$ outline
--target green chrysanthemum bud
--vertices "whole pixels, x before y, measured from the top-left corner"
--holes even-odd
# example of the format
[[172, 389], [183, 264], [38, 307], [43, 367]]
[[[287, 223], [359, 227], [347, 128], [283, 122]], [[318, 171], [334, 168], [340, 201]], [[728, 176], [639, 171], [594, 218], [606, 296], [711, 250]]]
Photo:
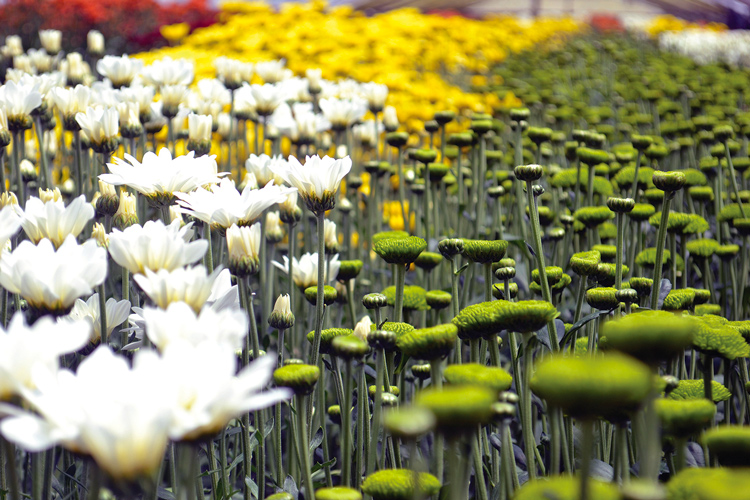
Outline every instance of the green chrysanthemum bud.
[[553, 305], [546, 301], [534, 300], [526, 300], [513, 303], [513, 307], [508, 310], [507, 308], [498, 309], [495, 313], [502, 317], [508, 316], [507, 330], [522, 333], [532, 333], [537, 331], [560, 315]]
[[628, 354], [644, 362], [652, 365], [681, 353], [690, 345], [694, 337], [696, 329], [694, 321], [663, 311], [644, 311], [635, 314], [631, 314], [606, 323], [602, 326], [601, 336], [607, 338], [607, 346]]
[[[734, 219], [741, 218], [742, 214], [740, 210], [739, 204], [735, 203], [724, 205], [716, 219], [720, 222], [729, 222]], [[743, 207], [746, 214], [750, 212], [750, 204], [743, 204]]]
[[719, 243], [713, 239], [702, 238], [704, 239], [697, 239], [689, 241], [686, 245], [686, 248], [692, 257], [701, 259], [710, 258], [719, 246]]
[[427, 167], [429, 170], [430, 177], [430, 181], [434, 183], [439, 183], [448, 175], [450, 171], [450, 167], [443, 163], [429, 163]]
[[[572, 281], [571, 277], [566, 274], [562, 274], [560, 280], [553, 284], [550, 284], [550, 292], [553, 294], [557, 293], [561, 293]], [[542, 289], [540, 284], [536, 282], [531, 282], [529, 285], [529, 289], [535, 294], [541, 296], [543, 295]]]
[[666, 192], [675, 192], [683, 188], [686, 182], [685, 173], [678, 171], [671, 171], [667, 172], [661, 171], [655, 171], [652, 179], [656, 188]]
[[421, 364], [412, 365], [411, 371], [415, 378], [423, 381], [428, 379], [431, 375], [431, 367], [429, 363]]
[[492, 418], [492, 404], [497, 401], [497, 392], [485, 387], [466, 385], [452, 385], [439, 389], [427, 389], [418, 394], [415, 400], [415, 404], [426, 408], [434, 414], [437, 422], [437, 427], [443, 432], [450, 435], [461, 434], [472, 431], [477, 425], [489, 423]]
[[365, 356], [369, 351], [369, 344], [353, 335], [335, 336], [331, 342], [331, 352], [335, 355], [344, 359], [359, 359]]
[[470, 127], [473, 132], [479, 135], [482, 135], [487, 133], [493, 129], [493, 124], [492, 120], [486, 120], [475, 120], [471, 122]]
[[720, 465], [730, 467], [746, 467], [750, 466], [750, 427], [735, 425], [727, 425], [714, 428], [706, 431], [702, 437], [702, 441], [708, 448], [711, 455], [717, 457]]
[[374, 244], [387, 239], [404, 238], [410, 237], [408, 233], [404, 231], [397, 230], [395, 231], [384, 231], [373, 234], [373, 244]]
[[[548, 284], [553, 285], [561, 280], [564, 273], [562, 268], [555, 266], [548, 266], [545, 268]], [[540, 283], [540, 274], [538, 269], [533, 269], [531, 276], [533, 282]]]
[[638, 301], [638, 293], [635, 289], [629, 288], [625, 288], [616, 291], [615, 295], [616, 299], [620, 302], [626, 304], [632, 304]]
[[695, 214], [687, 214], [688, 222], [686, 226], [680, 230], [681, 234], [685, 235], [702, 233], [708, 230], [710, 226], [708, 222], [704, 218], [699, 215]]
[[[405, 310], [428, 310], [429, 308], [426, 301], [426, 291], [421, 287], [414, 285], [408, 285], [404, 287], [403, 298], [403, 306]], [[387, 303], [392, 306], [395, 305], [395, 300], [396, 290], [395, 286], [389, 286], [382, 292], [387, 298]]]
[[405, 333], [398, 338], [397, 345], [403, 354], [414, 358], [426, 360], [434, 360], [442, 358], [448, 355], [454, 347], [458, 332], [458, 328], [453, 324], [442, 324], [432, 327], [413, 330]]
[[[670, 233], [681, 233], [684, 228], [691, 222], [688, 214], [677, 212], [671, 212], [668, 214], [667, 231]], [[662, 213], [659, 211], [649, 218], [649, 224], [656, 228], [660, 227]]]
[[367, 294], [363, 297], [363, 304], [365, 308], [370, 310], [374, 309], [378, 309], [387, 306], [387, 298], [384, 294], [380, 293], [371, 293]]
[[594, 207], [583, 207], [577, 210], [574, 214], [575, 219], [585, 225], [586, 227], [591, 228], [595, 227], [609, 220], [614, 217], [614, 213], [607, 207], [603, 206], [598, 206]]
[[434, 113], [434, 119], [438, 124], [443, 125], [447, 124], [455, 119], [455, 112], [451, 111], [439, 111]]
[[[676, 388], [669, 392], [668, 397], [675, 400], [698, 400], [705, 399], [704, 381], [699, 379], [697, 380], [680, 380]], [[712, 380], [712, 402], [717, 403], [728, 400], [732, 394], [719, 382]]]
[[661, 206], [664, 200], [664, 191], [656, 188], [647, 189], [644, 193], [646, 200], [650, 203], [656, 206], [657, 205]]
[[388, 352], [392, 352], [396, 350], [397, 345], [396, 343], [398, 336], [395, 332], [384, 329], [374, 329], [367, 337], [367, 341], [370, 346], [375, 349], [382, 349]]
[[[525, 484], [519, 489], [514, 497], [514, 500], [537, 500], [544, 499], [567, 500], [578, 500], [580, 489], [580, 479], [570, 476], [556, 476], [546, 480], [530, 481]], [[590, 498], [594, 498], [598, 500], [620, 500], [620, 494], [616, 486], [610, 483], [592, 479], [589, 483], [590, 493]]]
[[391, 410], [384, 415], [384, 426], [393, 436], [404, 440], [415, 440], [421, 436], [429, 432], [435, 427], [436, 421], [432, 412], [424, 408], [416, 406], [409, 406]]
[[505, 301], [490, 301], [471, 305], [464, 308], [460, 312], [451, 322], [457, 326], [459, 338], [466, 339], [488, 338], [502, 331], [506, 326], [505, 320], [513, 313], [509, 312], [516, 306], [513, 303]]
[[362, 496], [360, 492], [352, 488], [341, 486], [335, 486], [337, 487], [324, 488], [318, 489], [315, 493], [316, 499], [321, 500], [361, 500]]
[[384, 469], [376, 472], [368, 476], [363, 482], [361, 488], [364, 493], [370, 496], [375, 500], [420, 500], [437, 494], [442, 484], [435, 476], [425, 472], [416, 473], [407, 469]]
[[632, 198], [623, 198], [611, 197], [607, 199], [607, 207], [612, 211], [616, 213], [627, 213], [633, 210], [635, 202]]
[[528, 120], [530, 116], [530, 112], [528, 108], [515, 108], [510, 110], [509, 115], [511, 119], [515, 121]]
[[664, 299], [663, 309], [667, 311], [680, 311], [692, 309], [695, 299], [695, 291], [687, 287], [686, 289], [672, 289]]
[[447, 307], [451, 304], [452, 298], [451, 294], [442, 290], [432, 290], [427, 292], [425, 296], [425, 300], [428, 306], [432, 309], [438, 310], [443, 309]]
[[627, 215], [632, 219], [636, 221], [644, 221], [650, 218], [656, 211], [653, 205], [649, 204], [635, 204], [633, 210]]
[[695, 306], [694, 316], [714, 315], [720, 315], [722, 310], [720, 305], [716, 304], [703, 304]]
[[585, 297], [588, 304], [595, 309], [604, 310], [610, 310], [615, 308], [620, 304], [616, 297], [617, 289], [608, 287], [598, 287], [596, 288], [592, 288], [586, 291], [586, 295]]
[[337, 281], [345, 282], [355, 278], [358, 276], [363, 266], [363, 262], [360, 260], [341, 260], [340, 263], [340, 267], [337, 276]]
[[[616, 279], [616, 263], [600, 263], [597, 267], [597, 271], [593, 276], [599, 285], [605, 287], [609, 287], [614, 286]], [[622, 274], [625, 275], [629, 273], [629, 267], [626, 265], [622, 265]]]
[[713, 189], [711, 186], [695, 186], [689, 188], [688, 192], [690, 197], [697, 201], [701, 201], [706, 202], [713, 201], [714, 198]]
[[329, 417], [334, 424], [341, 425], [341, 410], [340, 405], [332, 405], [328, 407], [326, 412]]
[[592, 247], [592, 251], [598, 251], [601, 255], [601, 259], [606, 262], [613, 262], [616, 257], [617, 246], [613, 245], [597, 244]]
[[504, 240], [474, 240], [464, 239], [463, 254], [466, 258], [474, 262], [483, 264], [496, 262], [503, 258], [506, 252], [508, 246], [508, 242]]
[[[636, 264], [642, 267], [654, 268], [655, 266], [657, 249], [652, 247], [653, 248], [648, 248], [638, 253], [635, 260]], [[671, 260], [671, 255], [669, 250], [664, 249], [662, 256], [662, 265], [668, 265]]]
[[527, 135], [534, 143], [538, 145], [544, 142], [547, 142], [551, 140], [553, 131], [549, 128], [543, 127], [529, 127], [527, 130]]
[[407, 144], [409, 136], [407, 132], [391, 132], [386, 134], [386, 141], [390, 146], [399, 148], [404, 146]]
[[414, 236], [409, 236], [404, 238], [390, 238], [377, 241], [373, 245], [373, 250], [389, 264], [409, 264], [415, 261], [418, 256], [427, 248], [427, 244], [424, 239]]
[[414, 262], [415, 265], [420, 268], [429, 271], [433, 269], [442, 262], [442, 255], [435, 252], [431, 252], [423, 251], [417, 258]]
[[541, 179], [544, 173], [544, 168], [540, 165], [530, 164], [532, 165], [524, 165], [516, 166], [514, 170], [514, 174], [516, 178], [520, 181], [535, 181]]
[[728, 261], [737, 256], [740, 250], [739, 246], [735, 244], [730, 244], [726, 245], [720, 245], [715, 249], [715, 253], [721, 260]]
[[277, 386], [290, 388], [298, 395], [306, 395], [311, 393], [320, 376], [320, 369], [316, 366], [305, 364], [290, 364], [276, 369], [273, 374], [274, 382]]
[[666, 145], [660, 144], [653, 144], [645, 150], [644, 154], [648, 159], [653, 160], [660, 160], [664, 158], [669, 155], [669, 149]]
[[497, 279], [502, 280], [509, 280], [515, 277], [516, 271], [514, 267], [501, 267], [496, 269], [494, 274]]
[[[338, 294], [335, 288], [327, 285], [324, 288], [324, 304], [327, 305], [333, 304], [336, 300]], [[317, 286], [312, 286], [305, 289], [304, 292], [305, 297], [310, 304], [316, 305], [317, 299]]]
[[739, 332], [728, 325], [728, 321], [724, 318], [717, 316], [705, 315], [695, 320], [698, 326], [693, 342], [693, 347], [698, 350], [711, 356], [732, 360], [740, 357], [742, 358], [750, 356], [750, 347]]
[[[387, 393], [394, 395], [398, 397], [400, 393], [400, 389], [396, 386], [383, 387], [383, 391], [384, 389], [383, 395]], [[374, 399], [377, 391], [377, 385], [370, 385], [368, 388], [368, 394], [371, 399]]]
[[738, 492], [745, 492], [750, 491], [750, 476], [747, 469], [737, 468], [685, 468], [674, 476], [667, 484], [668, 500], [691, 500], [695, 499], [708, 500], [734, 500], [738, 498]]
[[412, 152], [411, 157], [415, 160], [422, 163], [427, 164], [436, 160], [437, 156], [437, 151], [430, 149], [419, 149]]
[[450, 134], [447, 140], [448, 144], [456, 146], [459, 148], [470, 146], [473, 142], [474, 139], [472, 134], [469, 132], [465, 132], [461, 133], [456, 133]]
[[723, 142], [729, 139], [734, 139], [735, 135], [734, 131], [731, 125], [716, 125], [713, 130], [714, 136], [717, 141]]
[[650, 136], [634, 134], [631, 137], [631, 141], [634, 148], [639, 151], [644, 151], [650, 147], [653, 142], [653, 140]]
[[694, 293], [694, 305], [698, 305], [707, 303], [711, 298], [710, 290], [702, 289], [690, 288]]
[[577, 151], [577, 155], [580, 161], [590, 166], [596, 165], [602, 163], [608, 163], [610, 159], [609, 154], [605, 151], [598, 149], [594, 149], [587, 147], [580, 147]]
[[637, 409], [650, 392], [652, 385], [651, 371], [644, 364], [623, 355], [611, 353], [603, 356], [580, 358], [554, 356], [540, 363], [534, 376], [530, 382], [533, 391], [553, 406], [561, 408], [573, 417], [582, 418], [591, 418], [602, 415], [607, 416], [632, 412]]
[[629, 286], [637, 291], [639, 297], [644, 298], [650, 295], [653, 284], [653, 280], [649, 278], [639, 277], [634, 277], [629, 280]]
[[429, 120], [424, 122], [424, 127], [425, 131], [431, 134], [436, 132], [438, 131], [440, 126], [438, 122], [435, 120]]
[[450, 365], [444, 370], [444, 377], [450, 384], [459, 385], [471, 385], [484, 387], [492, 390], [498, 393], [509, 389], [512, 382], [512, 378], [510, 374], [501, 368], [497, 367], [491, 367], [474, 363]]
[[444, 258], [449, 259], [463, 252], [464, 246], [464, 240], [457, 238], [451, 238], [442, 240], [438, 244], [438, 251], [442, 254]]
[[[332, 352], [331, 349], [332, 343], [335, 338], [341, 336], [350, 336], [353, 332], [353, 330], [344, 328], [329, 328], [321, 331], [320, 346], [320, 351], [327, 354]], [[307, 334], [307, 340], [312, 344], [314, 341], [315, 331], [312, 331]]]
[[580, 276], [589, 276], [595, 274], [597, 271], [598, 266], [601, 261], [601, 253], [595, 250], [590, 250], [592, 251], [581, 252], [573, 254], [570, 259], [570, 265], [574, 272]]
[[662, 423], [663, 428], [666, 433], [679, 437], [687, 437], [699, 432], [711, 423], [716, 412], [716, 407], [712, 402], [702, 399], [691, 401], [682, 401], [670, 399], [660, 399], [655, 401], [654, 408]]

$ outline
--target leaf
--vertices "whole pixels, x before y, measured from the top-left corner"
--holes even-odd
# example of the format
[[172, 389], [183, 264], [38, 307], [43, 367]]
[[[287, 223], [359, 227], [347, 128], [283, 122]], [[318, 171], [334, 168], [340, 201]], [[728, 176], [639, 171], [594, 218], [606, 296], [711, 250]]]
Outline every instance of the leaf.
[[257, 484], [253, 481], [251, 477], [247, 476], [245, 478], [245, 484], [250, 490], [251, 496], [257, 498], [258, 496], [258, 491], [259, 489]]
[[320, 446], [323, 440], [323, 435], [322, 428], [319, 428], [312, 438], [309, 444], [309, 448], [310, 452], [312, 452]]
[[273, 429], [275, 424], [274, 417], [272, 417], [265, 421], [264, 436], [267, 438], [271, 433]]
[[658, 304], [658, 309], [662, 308], [664, 300], [671, 290], [672, 286], [671, 282], [667, 279], [663, 278], [660, 283], [659, 291]]
[[157, 495], [159, 499], [168, 500], [175, 500], [175, 495], [169, 490], [163, 487], [159, 486], [157, 489]]
[[284, 491], [292, 495], [296, 499], [299, 495], [299, 490], [294, 479], [291, 475], [287, 475], [284, 481], [283, 487], [283, 491]]
[[494, 433], [490, 435], [489, 440], [491, 444], [496, 450], [501, 451], [502, 447], [502, 440], [500, 435], [496, 433]]
[[614, 474], [614, 470], [612, 466], [600, 460], [596, 459], [592, 459], [591, 462], [590, 476], [596, 478], [609, 482], [613, 480]]
[[313, 474], [320, 470], [324, 468], [331, 467], [336, 464], [336, 459], [335, 457], [326, 462], [320, 463], [316, 463], [311, 469], [311, 474]]
[[455, 276], [458, 276], [465, 270], [469, 267], [470, 263], [465, 263], [463, 266], [456, 271], [454, 272]]
[[608, 315], [609, 311], [604, 312], [600, 311], [597, 311], [586, 316], [582, 318], [572, 326], [568, 332], [564, 335], [560, 342], [560, 346], [562, 347], [568, 344], [576, 332], [588, 323], [593, 320], [597, 318], [601, 315]]
[[241, 453], [233, 460], [228, 469], [228, 473], [230, 473], [238, 464], [242, 462], [244, 458], [244, 455], [245, 454]]
[[[548, 350], [551, 350], [550, 338], [547, 329], [546, 325], [536, 333], [537, 340], [542, 344], [547, 347]], [[555, 325], [558, 343], [559, 343], [561, 338], [563, 338], [565, 331], [565, 326], [561, 319], [554, 319]]]

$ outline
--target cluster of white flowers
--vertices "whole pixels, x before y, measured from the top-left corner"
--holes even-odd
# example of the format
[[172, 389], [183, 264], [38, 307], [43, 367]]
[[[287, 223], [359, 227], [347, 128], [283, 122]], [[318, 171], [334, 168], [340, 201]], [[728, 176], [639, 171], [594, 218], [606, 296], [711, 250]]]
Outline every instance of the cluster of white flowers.
[[661, 49], [677, 53], [689, 57], [699, 64], [705, 64], [721, 62], [734, 67], [750, 67], [750, 30], [735, 30], [719, 32], [707, 30], [685, 30], [678, 32], [664, 32], [659, 37], [659, 45]]

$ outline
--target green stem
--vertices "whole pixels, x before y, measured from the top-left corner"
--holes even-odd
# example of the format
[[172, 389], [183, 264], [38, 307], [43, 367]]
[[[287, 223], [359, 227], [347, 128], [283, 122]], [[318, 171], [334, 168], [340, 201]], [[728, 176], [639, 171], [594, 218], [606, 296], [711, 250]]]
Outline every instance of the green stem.
[[41, 161], [40, 171], [41, 185], [43, 189], [49, 189], [51, 186], [49, 176], [48, 160], [45, 146], [43, 138], [43, 130], [42, 126], [41, 115], [37, 115], [36, 118], [35, 130], [39, 149], [39, 154]]
[[581, 468], [579, 472], [580, 481], [579, 500], [590, 500], [590, 491], [589, 478], [591, 467], [592, 452], [594, 444], [594, 432], [593, 421], [589, 420], [581, 421], [583, 437], [582, 442], [582, 449]]
[[729, 147], [728, 140], [725, 140], [724, 143], [726, 156], [729, 169], [730, 180], [732, 187], [742, 218], [747, 218], [743, 203], [740, 197], [736, 176]]
[[[440, 433], [435, 433], [435, 439], [433, 444], [433, 448], [435, 460], [435, 467], [436, 475], [441, 482], [444, 474], [444, 436]], [[431, 379], [431, 384], [438, 390], [442, 388], [442, 361], [439, 359], [434, 359], [430, 361]]]
[[310, 500], [315, 500], [314, 488], [310, 466], [310, 460], [308, 446], [307, 416], [308, 406], [306, 401], [307, 395], [300, 394], [295, 396], [296, 402], [297, 430], [298, 447], [299, 459], [302, 466], [302, 471], [304, 479], [305, 493], [305, 498], [310, 498]]
[[[366, 475], [368, 476], [373, 473], [377, 462], [377, 446], [379, 435], [381, 428], [382, 400], [383, 383], [385, 374], [385, 352], [382, 348], [377, 350], [376, 355], [376, 387], [373, 405], [373, 412], [372, 425], [370, 435], [370, 444], [368, 456]], [[385, 453], [385, 446], [383, 446], [383, 453]]]
[[311, 364], [317, 366], [318, 359], [320, 355], [320, 342], [322, 329], [324, 308], [325, 265], [325, 240], [324, 231], [325, 211], [316, 215], [317, 219], [318, 253], [317, 282], [317, 292], [315, 308], [316, 308], [315, 325], [315, 331], [312, 349]]
[[88, 468], [88, 487], [87, 500], [99, 500], [101, 488], [101, 482], [102, 478], [100, 469], [92, 460]]
[[523, 334], [524, 351], [523, 364], [524, 376], [522, 382], [522, 389], [523, 393], [522, 400], [523, 407], [522, 422], [522, 430], [524, 442], [524, 449], [530, 481], [535, 480], [537, 475], [535, 457], [536, 444], [533, 432], [532, 404], [531, 391], [529, 382], [532, 374], [532, 363], [533, 353], [530, 347], [531, 334]]
[[405, 180], [403, 168], [404, 147], [398, 147], [398, 192], [402, 215], [404, 223], [404, 230], [409, 232], [410, 226], [408, 216], [409, 215], [405, 205]]
[[98, 303], [100, 310], [99, 314], [100, 324], [100, 330], [101, 338], [100, 345], [108, 345], [107, 315], [106, 317], [106, 305], [105, 288], [104, 283], [97, 287], [98, 295]]
[[[656, 246], [656, 257], [653, 278], [653, 282], [650, 300], [650, 306], [652, 310], [656, 310], [658, 305], [660, 285], [662, 274], [664, 249], [666, 241], [668, 220], [671, 201], [673, 193], [665, 192], [660, 223], [658, 231]], [[671, 257], [676, 259], [676, 256]]]
[[395, 292], [395, 302], [394, 306], [395, 320], [397, 322], [403, 322], [403, 308], [406, 267], [402, 264], [394, 264], [395, 284], [396, 289]]
[[712, 389], [713, 373], [713, 359], [710, 355], [706, 354], [701, 354], [701, 359], [703, 366], [704, 398], [710, 401], [713, 401]]
[[7, 477], [9, 489], [9, 500], [20, 500], [21, 498], [19, 491], [20, 484], [17, 470], [15, 446], [4, 438], [0, 436], [0, 443], [5, 458], [5, 462], [7, 473]]
[[348, 358], [345, 363], [344, 400], [341, 410], [343, 440], [342, 451], [342, 486], [349, 486], [351, 482], [351, 414], [350, 412], [352, 404], [352, 361]]
[[477, 494], [476, 497], [479, 500], [487, 500], [488, 498], [486, 483], [484, 475], [484, 471], [480, 441], [481, 425], [478, 425], [472, 436], [472, 447], [474, 467], [475, 485]]
[[637, 199], [636, 198], [638, 183], [638, 179], [639, 171], [643, 152], [639, 149], [637, 154], [634, 173], [634, 178], [632, 186], [630, 191], [630, 195], [633, 199]]
[[[206, 240], [208, 244], [208, 248], [206, 254], [204, 258], [204, 265], [206, 266], [208, 273], [212, 273], [214, 269], [213, 259], [212, 240], [210, 223], [204, 221], [203, 228], [203, 236]], [[164, 221], [165, 225], [170, 223], [168, 219]]]

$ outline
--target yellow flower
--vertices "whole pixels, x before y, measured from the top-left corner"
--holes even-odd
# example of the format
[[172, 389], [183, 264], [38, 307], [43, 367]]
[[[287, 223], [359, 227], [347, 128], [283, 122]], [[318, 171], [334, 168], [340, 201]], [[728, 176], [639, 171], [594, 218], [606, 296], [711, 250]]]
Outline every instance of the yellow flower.
[[160, 32], [163, 37], [169, 42], [173, 44], [179, 42], [187, 36], [190, 31], [190, 24], [182, 22], [184, 23], [180, 23], [168, 25], [164, 25], [160, 27]]

